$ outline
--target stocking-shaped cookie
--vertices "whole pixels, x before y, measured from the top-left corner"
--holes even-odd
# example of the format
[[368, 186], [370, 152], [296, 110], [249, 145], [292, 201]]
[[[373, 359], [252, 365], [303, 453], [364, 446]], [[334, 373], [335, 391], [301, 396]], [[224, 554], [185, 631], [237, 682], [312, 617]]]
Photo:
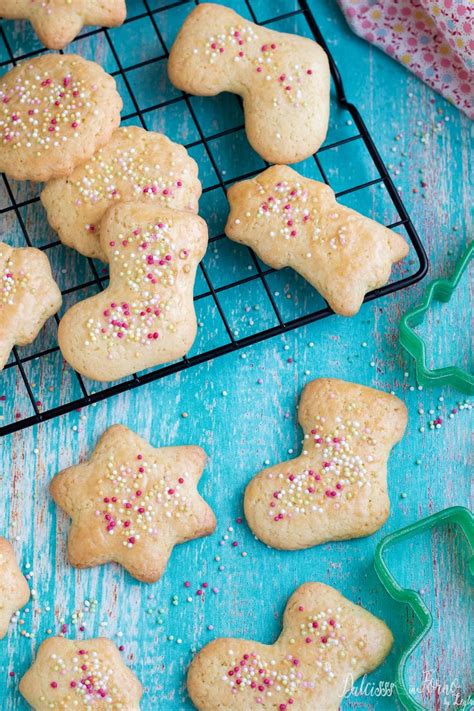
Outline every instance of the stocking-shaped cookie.
[[336, 313], [348, 316], [358, 312], [366, 293], [385, 284], [389, 279], [392, 265], [407, 255], [409, 246], [401, 236], [359, 213], [336, 202], [333, 190], [326, 184], [304, 178], [287, 166], [273, 166], [251, 180], [236, 183], [227, 191], [231, 209], [225, 229], [227, 236], [234, 241], [250, 246], [263, 261], [274, 269], [291, 266], [319, 291]]
[[101, 243], [110, 263], [110, 284], [105, 291], [76, 304], [66, 312], [59, 325], [58, 340], [63, 356], [76, 371], [95, 380], [110, 381], [185, 355], [194, 341], [197, 325], [193, 302], [193, 289], [197, 265], [204, 255], [207, 244], [207, 226], [201, 218], [195, 215], [158, 206], [126, 203], [111, 208], [102, 222]]
[[0, 536], [0, 640], [4, 638], [7, 633], [9, 623], [13, 614], [28, 602], [30, 595], [30, 590], [27, 582], [20, 570], [17, 563], [12, 545], [5, 539]]
[[55, 0], [2, 0], [0, 6], [0, 13], [3, 17], [13, 19], [26, 19], [30, 21], [41, 42], [49, 49], [62, 49], [78, 35], [84, 25], [97, 25], [111, 27], [122, 24], [126, 15], [125, 0], [102, 0], [98, 2], [94, 0]]
[[104, 638], [74, 641], [60, 637], [53, 637], [43, 642], [39, 647], [35, 661], [21, 680], [19, 688], [21, 693], [35, 711], [65, 710], [89, 711], [93, 709], [99, 711], [140, 711], [140, 701], [143, 692], [142, 687], [136, 676], [126, 667], [117, 648], [113, 642]]
[[14, 345], [23, 346], [33, 341], [48, 318], [59, 310], [62, 300], [61, 293], [53, 278], [48, 258], [42, 251], [32, 248], [14, 248], [0, 241], [0, 371], [4, 367]]
[[247, 137], [251, 145], [265, 160], [275, 163], [292, 163], [305, 159], [319, 148], [326, 136], [329, 113], [329, 66], [326, 54], [317, 43], [307, 38], [275, 31], [256, 25], [224, 6], [203, 3], [191, 12], [180, 31], [171, 50], [168, 67], [170, 81], [179, 88], [194, 95], [212, 96], [227, 90], [242, 96]]
[[335, 379], [316, 379], [305, 387], [299, 404], [298, 417], [304, 433], [302, 454], [296, 458], [261, 471], [247, 486], [244, 505], [248, 523], [258, 538], [270, 546], [287, 550], [307, 548], [329, 541], [362, 537], [374, 532], [385, 522], [389, 513], [389, 500], [387, 490], [387, 460], [391, 449], [403, 436], [407, 421], [406, 406], [396, 397], [374, 389]]
[[95, 153], [90, 160], [80, 166], [65, 178], [50, 181], [41, 194], [41, 200], [47, 212], [48, 221], [63, 243], [74, 248], [85, 256], [108, 260], [108, 250], [104, 251], [101, 246], [101, 221], [107, 209], [119, 202], [140, 202], [194, 212], [198, 211], [198, 202], [201, 192], [197, 164], [188, 154], [184, 147], [171, 141], [162, 134], [132, 126], [116, 129], [109, 143]]
[[68, 543], [69, 559], [72, 565], [81, 568], [117, 561], [136, 578], [145, 582], [155, 582], [162, 576], [174, 545], [211, 534], [217, 525], [213, 512], [196, 491], [207, 458], [202, 448], [191, 446], [153, 448], [144, 440], [124, 426], [116, 425], [109, 428], [100, 439], [90, 460], [62, 471], [53, 479], [50, 489], [55, 502], [73, 518]]
[[198, 711], [259, 711], [337, 711], [342, 698], [358, 677], [375, 669], [384, 659], [390, 650], [393, 639], [390, 631], [383, 622], [362, 608], [352, 603], [332, 588], [320, 583], [307, 583], [298, 588], [288, 601], [284, 614], [282, 634], [272, 646], [241, 639], [218, 639], [205, 646], [194, 659], [189, 670], [187, 683], [189, 694]]

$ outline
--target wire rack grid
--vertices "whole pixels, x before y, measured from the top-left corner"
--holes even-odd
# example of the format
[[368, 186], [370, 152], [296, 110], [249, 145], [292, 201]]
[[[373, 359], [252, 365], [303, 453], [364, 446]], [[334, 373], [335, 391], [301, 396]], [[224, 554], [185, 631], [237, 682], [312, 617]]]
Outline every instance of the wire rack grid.
[[[111, 386], [87, 381], [71, 369], [67, 376], [55, 337], [59, 315], [49, 321], [49, 343], [39, 337], [31, 349], [13, 349], [11, 358], [0, 377], [0, 436], [4, 435], [99, 401], [114, 395], [328, 316], [333, 312], [318, 294], [292, 274], [293, 286], [300, 295], [298, 312], [291, 311], [279, 298], [282, 292], [288, 297], [289, 287], [280, 280], [281, 292], [275, 288], [275, 272], [259, 261], [250, 249], [234, 245], [239, 251], [237, 261], [246, 255], [248, 273], [244, 274], [231, 264], [217, 276], [211, 265], [203, 260], [196, 285], [195, 304], [198, 315], [200, 302], [206, 303], [207, 315], [211, 314], [211, 337], [204, 337], [188, 355], [177, 361], [127, 378]], [[198, 0], [181, 0], [153, 5], [154, 0], [138, 0], [140, 4], [128, 17], [121, 30], [129, 39], [142, 22], [146, 22], [158, 49], [152, 56], [130, 64], [128, 53], [117, 46], [116, 31], [102, 28], [85, 31], [71, 44], [70, 50], [85, 54], [90, 53], [90, 44], [100, 37], [112, 64], [111, 72], [126, 95], [123, 123], [133, 123], [148, 129], [158, 115], [159, 128], [168, 133], [168, 126], [180, 124], [185, 114], [192, 127], [191, 141], [183, 141], [190, 153], [208, 165], [208, 178], [203, 183], [203, 201], [225, 203], [226, 188], [232, 183], [253, 176], [266, 167], [246, 143], [241, 106], [237, 98], [224, 95], [220, 113], [234, 117], [233, 123], [222, 128], [204, 121], [199, 100], [175, 90], [160, 103], [142, 102], [140, 83], [134, 79], [166, 62], [171, 40], [163, 30], [170, 13], [185, 16]], [[237, 0], [231, 5], [256, 23], [312, 36], [328, 53], [333, 83], [332, 109], [350, 117], [345, 123], [354, 126], [349, 135], [329, 137], [316, 155], [297, 168], [311, 177], [321, 179], [334, 188], [338, 199], [346, 199], [374, 186], [383, 186], [395, 216], [386, 226], [404, 230], [416, 258], [410, 259], [407, 274], [397, 274], [387, 285], [368, 294], [366, 302], [415, 284], [426, 274], [428, 263], [424, 248], [357, 108], [346, 97], [341, 77], [318, 24], [306, 0], [288, 0], [288, 10], [271, 17], [261, 16], [258, 0]], [[56, 249], [64, 249], [56, 237], [42, 244], [32, 235], [27, 211], [40, 209], [38, 193], [25, 197], [14, 183], [3, 174], [4, 202], [0, 202], [0, 215], [15, 220], [21, 246], [37, 246], [51, 256]], [[338, 151], [362, 145], [372, 172], [368, 179], [342, 186], [333, 184], [331, 163], [324, 158], [334, 153], [336, 164], [341, 158]], [[62, 289], [65, 303], [106, 288], [108, 275], [96, 262], [81, 257], [88, 270], [80, 267], [78, 283], [66, 283]], [[239, 326], [246, 319], [247, 332], [242, 334], [229, 317], [229, 303], [243, 302], [256, 292], [264, 300], [267, 317], [257, 322], [251, 316], [238, 319]], [[0, 50], [0, 70], [5, 71], [20, 61], [44, 52], [43, 47], [24, 52], [28, 42], [15, 53], [15, 43], [2, 23], [0, 29], [4, 58]], [[36, 380], [47, 390], [55, 369], [61, 370], [60, 401], [48, 396], [46, 404], [39, 399]], [[228, 243], [220, 225], [210, 232], [210, 242], [217, 254], [217, 246]], [[233, 168], [234, 157], [242, 152], [244, 164]], [[11, 395], [14, 391], [24, 393], [17, 403]], [[236, 101], [235, 110], [228, 111], [231, 99]], [[222, 280], [222, 272], [229, 272], [230, 278]], [[221, 151], [217, 150], [218, 142], [224, 143]], [[168, 112], [164, 120], [159, 112]]]

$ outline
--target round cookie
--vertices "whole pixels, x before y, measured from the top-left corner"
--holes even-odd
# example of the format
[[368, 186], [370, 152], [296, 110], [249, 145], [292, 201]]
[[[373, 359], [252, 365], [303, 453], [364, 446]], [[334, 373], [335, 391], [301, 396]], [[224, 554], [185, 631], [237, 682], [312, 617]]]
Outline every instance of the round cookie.
[[117, 91], [114, 79], [97, 64], [76, 55], [47, 54], [23, 62], [2, 77], [0, 85], [0, 170], [16, 180], [46, 181], [54, 177], [67, 175], [80, 163], [86, 160], [101, 146], [108, 142], [114, 129], [119, 125], [122, 101]]
[[110, 284], [103, 292], [77, 303], [66, 312], [58, 327], [58, 340], [63, 356], [76, 371], [93, 380], [112, 381], [185, 355], [194, 341], [197, 325], [193, 301], [193, 289], [197, 266], [204, 255], [207, 245], [207, 226], [203, 219], [189, 212], [172, 210], [159, 204], [121, 203], [108, 211], [102, 223], [101, 239], [102, 247], [110, 262]]
[[69, 177], [49, 182], [41, 194], [41, 200], [47, 212], [48, 220], [53, 229], [57, 231], [62, 242], [86, 256], [107, 261], [108, 257], [100, 243], [100, 222], [107, 209], [117, 202], [136, 201], [196, 212], [201, 191], [197, 164], [187, 153], [184, 147], [169, 140], [166, 136], [137, 127], [124, 127], [116, 130], [108, 144], [102, 148], [86, 163], [80, 166]]
[[35, 248], [14, 248], [0, 241], [0, 371], [2, 370], [14, 345], [24, 346], [34, 340], [47, 319], [58, 311], [62, 302], [61, 292], [53, 278], [49, 261], [45, 253]]
[[118, 26], [124, 22], [126, 14], [125, 0], [102, 0], [98, 2], [94, 0], [52, 0], [2, 0], [0, 12], [4, 18], [13, 19], [29, 19], [41, 42], [49, 49], [62, 49], [78, 35], [84, 25], [97, 25], [109, 27]]

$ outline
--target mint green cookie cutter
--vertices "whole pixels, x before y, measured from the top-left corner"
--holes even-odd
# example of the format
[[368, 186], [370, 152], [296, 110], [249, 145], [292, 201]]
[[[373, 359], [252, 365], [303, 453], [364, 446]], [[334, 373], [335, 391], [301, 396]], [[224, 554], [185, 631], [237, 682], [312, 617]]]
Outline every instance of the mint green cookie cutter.
[[[474, 579], [474, 516], [468, 508], [456, 506], [441, 511], [384, 537], [377, 546], [374, 561], [375, 570], [382, 584], [390, 596], [398, 602], [407, 604], [413, 611], [417, 619], [421, 625], [421, 629], [407, 648], [403, 650], [396, 671], [395, 687], [399, 698], [406, 711], [426, 711], [425, 707], [419, 704], [410, 693], [406, 678], [406, 667], [408, 660], [431, 629], [433, 622], [433, 618], [419, 593], [411, 589], [401, 587], [392, 574], [384, 559], [384, 555], [387, 549], [406, 540], [429, 530], [437, 526], [449, 523], [457, 524], [466, 538], [470, 550], [467, 563], [469, 575]], [[469, 697], [459, 711], [469, 711], [474, 708], [474, 692]]]
[[474, 394], [474, 375], [456, 366], [452, 366], [436, 369], [428, 369], [426, 362], [426, 344], [414, 330], [415, 327], [421, 324], [429, 307], [433, 301], [448, 302], [459, 283], [463, 274], [474, 256], [474, 242], [471, 242], [468, 248], [457, 264], [452, 279], [437, 279], [430, 284], [421, 305], [406, 313], [402, 319], [400, 325], [399, 339], [401, 344], [415, 360], [417, 382], [422, 385], [437, 385], [446, 384], [451, 385], [468, 394]]

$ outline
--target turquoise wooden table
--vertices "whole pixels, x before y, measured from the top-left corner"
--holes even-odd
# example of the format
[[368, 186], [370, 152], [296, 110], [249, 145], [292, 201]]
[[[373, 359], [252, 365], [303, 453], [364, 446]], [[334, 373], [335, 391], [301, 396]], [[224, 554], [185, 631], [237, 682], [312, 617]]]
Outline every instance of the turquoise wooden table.
[[[333, 317], [47, 423], [0, 440], [0, 534], [12, 539], [32, 589], [32, 598], [0, 645], [0, 708], [5, 711], [26, 709], [16, 687], [42, 639], [62, 631], [69, 637], [107, 636], [124, 647], [123, 656], [144, 684], [143, 711], [192, 709], [185, 689], [185, 674], [194, 650], [218, 636], [242, 636], [270, 643], [279, 633], [283, 608], [290, 593], [303, 581], [323, 580], [388, 622], [395, 636], [395, 647], [384, 664], [343, 701], [343, 709], [400, 709], [394, 696], [381, 697], [377, 684], [393, 680], [397, 658], [416, 627], [410, 611], [388, 599], [373, 570], [373, 553], [381, 536], [446, 506], [469, 503], [472, 408], [463, 395], [451, 389], [418, 390], [412, 364], [397, 342], [400, 315], [418, 302], [428, 282], [364, 306], [355, 318]], [[243, 487], [263, 465], [287, 459], [301, 446], [295, 408], [303, 385], [317, 376], [336, 376], [397, 393], [409, 407], [408, 433], [388, 462], [392, 514], [383, 529], [368, 539], [326, 545], [303, 552], [276, 552], [257, 542], [241, 518]], [[218, 514], [218, 529], [212, 537], [176, 548], [163, 579], [153, 586], [139, 584], [116, 566], [76, 572], [66, 562], [67, 518], [54, 507], [46, 489], [54, 473], [88, 455], [105, 427], [118, 422], [126, 424], [156, 445], [201, 444], [210, 457], [200, 489]], [[472, 231], [469, 168], [470, 121], [390, 59], [351, 34], [334, 0], [312, 0], [313, 9], [341, 70], [349, 98], [358, 105], [396, 182], [430, 257], [429, 279], [450, 274]], [[407, 669], [415, 696], [431, 709], [450, 708], [469, 690], [472, 651], [466, 626], [469, 594], [463, 545], [454, 531], [443, 529], [394, 551], [392, 567], [400, 583], [422, 591], [436, 624]], [[424, 330], [435, 366], [456, 362], [468, 368], [472, 354], [469, 332], [471, 309], [467, 276], [449, 306], [433, 306]], [[267, 314], [259, 306], [258, 296], [250, 290], [234, 306], [234, 328], [243, 334], [266, 325]], [[130, 25], [111, 31], [132, 64], [154, 52], [145, 22], [130, 35]], [[210, 246], [205, 264], [222, 275], [249, 268], [241, 249], [227, 244], [221, 249]], [[172, 93], [162, 66], [151, 65], [130, 77], [145, 102], [150, 91]], [[166, 129], [173, 139], [190, 142], [193, 129], [171, 112], [153, 116], [151, 128]], [[359, 207], [380, 220], [391, 220], [385, 194], [377, 187], [370, 190]], [[327, 166], [331, 179], [339, 185], [365, 166], [363, 159], [347, 160], [342, 152], [338, 162]], [[286, 275], [276, 288], [280, 305], [297, 309], [302, 298], [299, 283]], [[42, 371], [34, 375], [39, 397], [69, 387], [58, 364], [56, 377]], [[99, 39], [85, 41], [79, 51], [113, 69], [113, 58]], [[33, 37], [24, 23], [4, 23], [6, 35], [27, 48]], [[225, 217], [226, 205], [205, 203], [202, 210], [214, 229]], [[14, 385], [0, 378], [2, 408], [17, 407]], [[183, 15], [169, 10], [161, 28], [170, 41]], [[222, 106], [222, 98], [197, 101], [212, 123]], [[80, 258], [64, 249], [64, 263], [55, 272], [80, 268]], [[35, 234], [48, 234], [40, 209], [30, 217]], [[2, 219], [0, 237], [14, 244], [16, 236], [14, 225]], [[352, 126], [333, 115], [332, 130], [344, 135]], [[199, 338], [216, 339], [212, 326], [201, 327]], [[140, 0], [129, 2], [129, 13], [140, 11]], [[262, 13], [271, 3], [260, 0]], [[195, 595], [205, 582], [205, 595]]]

